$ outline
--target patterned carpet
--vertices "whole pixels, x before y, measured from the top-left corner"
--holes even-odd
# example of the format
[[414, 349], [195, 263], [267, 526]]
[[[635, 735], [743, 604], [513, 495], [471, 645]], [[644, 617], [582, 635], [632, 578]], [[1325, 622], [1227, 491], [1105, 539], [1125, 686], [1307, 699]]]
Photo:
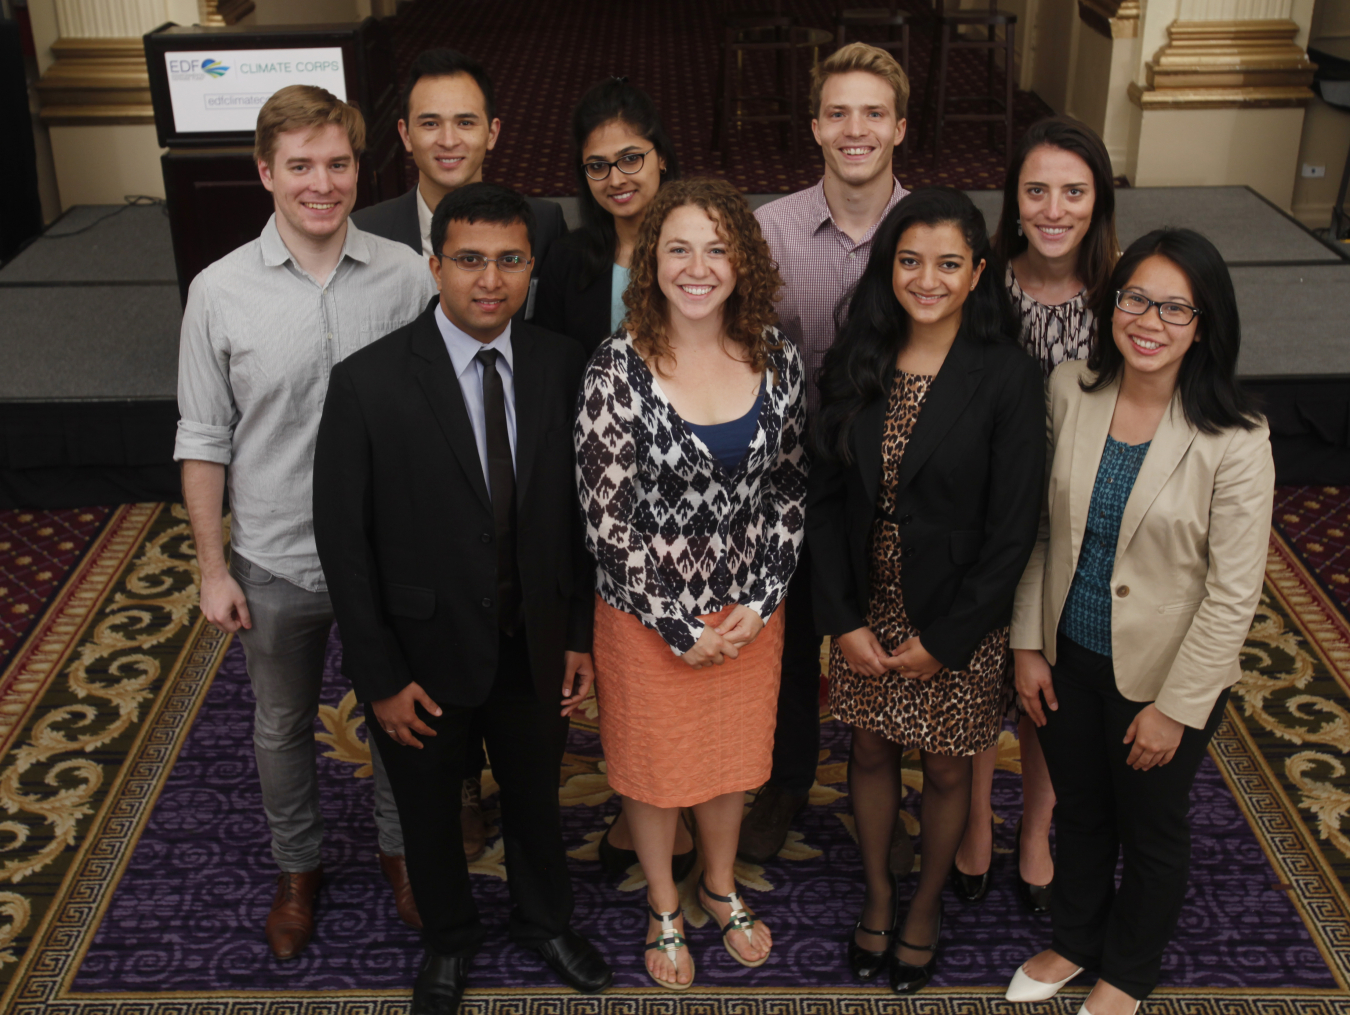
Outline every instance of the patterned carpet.
[[[9, 812], [0, 844], [0, 1013], [402, 1012], [419, 950], [414, 935], [401, 926], [376, 868], [363, 731], [335, 669], [340, 646], [333, 641], [320, 730], [329, 876], [315, 941], [299, 961], [271, 960], [259, 932], [270, 897], [271, 867], [250, 750], [250, 698], [239, 648], [202, 623], [195, 608], [196, 569], [181, 507], [140, 505], [90, 514], [63, 581], [37, 603], [2, 679], [24, 697], [3, 705], [18, 734], [0, 759], [0, 804]], [[1244, 678], [1194, 790], [1195, 874], [1151, 1011], [1177, 1006], [1194, 1013], [1331, 1012], [1350, 1006], [1350, 776], [1350, 628], [1331, 589], [1344, 593], [1330, 540], [1338, 522], [1350, 529], [1350, 494], [1319, 488], [1281, 488], [1263, 603], [1247, 647]], [[737, 874], [776, 933], [775, 959], [759, 970], [743, 970], [720, 949], [703, 913], [689, 907], [699, 989], [685, 999], [701, 1012], [868, 1012], [894, 1009], [885, 992], [850, 984], [841, 944], [859, 901], [858, 855], [850, 834], [843, 727], [827, 721], [812, 805], [779, 858], [763, 867], [742, 864]], [[622, 883], [602, 875], [594, 853], [602, 824], [615, 813], [592, 718], [575, 723], [560, 788], [578, 901], [575, 925], [599, 943], [618, 970], [615, 990], [586, 1001], [559, 989], [535, 957], [505, 941], [505, 884], [498, 841], [475, 867], [475, 886], [491, 933], [476, 965], [467, 1012], [674, 1012], [671, 996], [649, 990], [639, 955], [642, 883], [636, 871]], [[1004, 1011], [1000, 989], [1019, 959], [1046, 941], [1049, 927], [1017, 906], [1007, 848], [1018, 807], [1016, 743], [1008, 733], [996, 778], [997, 846], [994, 889], [982, 906], [964, 907], [950, 898], [940, 977], [915, 1010], [972, 1013]], [[16, 585], [10, 575], [25, 552], [0, 551], [0, 584]], [[46, 520], [0, 514], [3, 532]], [[922, 779], [914, 769], [907, 780], [911, 809]], [[1310, 541], [1327, 560], [1309, 568]]]
[[[419, 50], [439, 45], [453, 46], [479, 58], [494, 79], [503, 128], [498, 144], [488, 157], [485, 177], [535, 195], [564, 196], [577, 192], [570, 160], [569, 120], [572, 107], [589, 86], [609, 75], [623, 75], [650, 93], [661, 111], [686, 175], [726, 176], [746, 193], [787, 193], [815, 184], [822, 172], [821, 156], [809, 130], [807, 84], [811, 55], [805, 49], [798, 57], [801, 115], [797, 130], [801, 154], [796, 160], [781, 142], [778, 124], [747, 124], [734, 143], [726, 169], [711, 148], [715, 85], [720, 73], [721, 18], [727, 13], [769, 10], [770, 5], [754, 0], [686, 0], [680, 3], [613, 3], [606, 0], [505, 0], [492, 4], [423, 2], [410, 5], [395, 23], [394, 36], [399, 70], [405, 71]], [[992, 149], [983, 124], [951, 124], [945, 130], [942, 156], [934, 161], [930, 140], [920, 148], [915, 142], [923, 120], [923, 88], [928, 66], [931, 35], [920, 23], [911, 36], [910, 162], [897, 173], [907, 187], [943, 184], [969, 189], [1001, 188], [1005, 161], [1001, 147]], [[985, 90], [983, 54], [960, 50], [952, 55], [949, 94], [970, 95]], [[802, 25], [833, 30], [833, 0], [784, 0], [782, 8]], [[772, 58], [754, 55], [745, 64], [747, 93], [771, 94]], [[1015, 135], [1052, 110], [1031, 92], [1015, 94]], [[906, 0], [914, 11], [931, 9], [926, 0]], [[882, 38], [865, 30], [857, 39]], [[822, 58], [833, 49], [829, 43], [819, 50]]]

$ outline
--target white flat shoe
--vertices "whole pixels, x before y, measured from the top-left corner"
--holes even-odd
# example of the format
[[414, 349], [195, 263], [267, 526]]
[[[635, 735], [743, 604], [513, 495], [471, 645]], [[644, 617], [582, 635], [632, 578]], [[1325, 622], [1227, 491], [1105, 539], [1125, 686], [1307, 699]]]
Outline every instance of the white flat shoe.
[[[1048, 1000], [1056, 995], [1060, 989], [1082, 972], [1081, 967], [1075, 969], [1070, 975], [1059, 981], [1049, 983], [1035, 980], [1025, 973], [1024, 967], [1018, 967], [1005, 993], [1005, 1000], [1012, 1002], [1031, 1002]], [[1085, 1015], [1080, 1010], [1079, 1015]]]
[[[1086, 1005], [1085, 1001], [1078, 1011], [1077, 1015], [1091, 1015]], [[1134, 1007], [1133, 1011], [1137, 1013], [1142, 1002], [1137, 1000]]]

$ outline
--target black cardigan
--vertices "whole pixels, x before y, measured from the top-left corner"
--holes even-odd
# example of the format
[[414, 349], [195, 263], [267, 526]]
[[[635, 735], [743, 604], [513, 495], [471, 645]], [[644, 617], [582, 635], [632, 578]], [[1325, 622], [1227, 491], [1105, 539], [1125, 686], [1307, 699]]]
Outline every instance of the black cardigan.
[[540, 269], [533, 321], [538, 326], [567, 336], [580, 343], [589, 356], [613, 330], [610, 325], [612, 271], [606, 270], [587, 287], [581, 288], [583, 265], [582, 233], [578, 228], [555, 242]]
[[[916, 421], [902, 462], [894, 519], [902, 528], [904, 604], [926, 650], [951, 670], [964, 669], [987, 633], [1009, 623], [1014, 594], [1036, 539], [1042, 499], [1046, 436], [1045, 396], [1039, 366], [1012, 343], [983, 344], [959, 335], [933, 382]], [[882, 439], [891, 380], [887, 378], [886, 393], [865, 405], [852, 422], [849, 443], [853, 460], [848, 464], [816, 457], [809, 477], [806, 525], [811, 554], [815, 614], [821, 634], [837, 636], [865, 626], [870, 592], [869, 536], [876, 513], [882, 469]]]

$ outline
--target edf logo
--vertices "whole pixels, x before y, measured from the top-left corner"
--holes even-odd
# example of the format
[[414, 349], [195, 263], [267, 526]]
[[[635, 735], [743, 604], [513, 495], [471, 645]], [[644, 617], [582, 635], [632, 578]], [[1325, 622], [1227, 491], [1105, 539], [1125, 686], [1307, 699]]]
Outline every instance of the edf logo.
[[194, 75], [203, 73], [214, 78], [223, 77], [231, 68], [215, 58], [208, 57], [200, 59], [169, 59], [167, 63], [169, 72], [174, 75]]

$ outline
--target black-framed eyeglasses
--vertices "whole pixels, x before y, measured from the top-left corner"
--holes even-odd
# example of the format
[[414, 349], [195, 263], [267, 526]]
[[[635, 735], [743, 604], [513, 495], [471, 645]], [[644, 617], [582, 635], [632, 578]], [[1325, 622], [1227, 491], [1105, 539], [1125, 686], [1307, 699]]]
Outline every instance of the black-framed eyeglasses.
[[590, 160], [583, 163], [584, 171], [589, 178], [596, 181], [603, 181], [609, 176], [611, 169], [617, 167], [622, 174], [633, 175], [640, 171], [644, 163], [646, 154], [650, 154], [654, 150], [654, 146], [645, 152], [637, 153], [629, 153], [612, 162], [596, 159]]
[[511, 273], [528, 271], [532, 259], [526, 257], [522, 254], [507, 254], [497, 258], [489, 258], [476, 254], [463, 254], [454, 256], [442, 255], [442, 258], [454, 262], [458, 268], [465, 271], [480, 272], [485, 271], [488, 263], [496, 263], [500, 271]]
[[1115, 304], [1117, 308], [1127, 313], [1138, 316], [1146, 313], [1152, 307], [1156, 307], [1160, 319], [1165, 323], [1177, 326], [1187, 326], [1203, 311], [1190, 305], [1173, 301], [1152, 301], [1141, 294], [1130, 290], [1117, 290], [1115, 297]]

